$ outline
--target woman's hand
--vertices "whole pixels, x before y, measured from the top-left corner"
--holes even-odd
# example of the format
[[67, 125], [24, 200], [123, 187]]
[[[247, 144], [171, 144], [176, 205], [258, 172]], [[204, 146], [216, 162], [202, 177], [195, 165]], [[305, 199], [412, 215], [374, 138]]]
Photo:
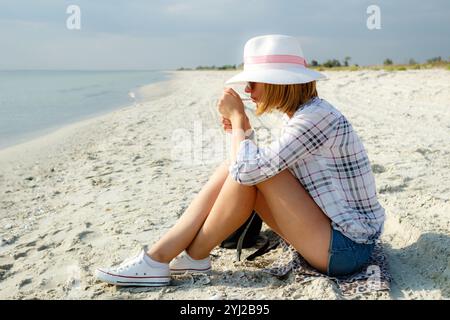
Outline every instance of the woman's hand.
[[217, 107], [219, 112], [223, 117], [227, 119], [231, 119], [238, 116], [242, 116], [246, 117], [244, 110], [244, 105], [240, 97], [233, 89], [229, 88], [225, 88], [223, 95], [219, 100]]
[[[232, 125], [231, 120], [222, 116], [222, 121], [223, 129], [227, 132], [231, 132], [232, 130]], [[246, 133], [252, 128], [249, 120], [247, 116], [245, 114], [245, 124], [244, 129]]]
[[222, 121], [223, 129], [227, 132], [231, 132], [232, 130], [232, 125], [231, 120], [228, 119], [222, 116]]

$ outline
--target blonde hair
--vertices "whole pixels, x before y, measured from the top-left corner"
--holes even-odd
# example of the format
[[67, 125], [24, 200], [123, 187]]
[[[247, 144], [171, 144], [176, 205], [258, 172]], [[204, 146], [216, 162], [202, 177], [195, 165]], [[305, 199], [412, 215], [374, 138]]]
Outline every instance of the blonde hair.
[[261, 102], [257, 104], [256, 115], [260, 115], [264, 113], [269, 113], [275, 110], [292, 115], [298, 108], [298, 107], [307, 102], [311, 99], [318, 96], [316, 88], [316, 81], [301, 84], [279, 85], [263, 83], [263, 92], [260, 100]]

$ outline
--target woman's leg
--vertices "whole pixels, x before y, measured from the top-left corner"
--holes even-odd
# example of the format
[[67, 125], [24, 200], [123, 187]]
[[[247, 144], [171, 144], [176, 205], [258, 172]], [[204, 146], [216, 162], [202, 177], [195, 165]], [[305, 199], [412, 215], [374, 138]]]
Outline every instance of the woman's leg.
[[254, 208], [265, 222], [276, 232], [292, 245], [310, 264], [321, 271], [326, 272], [328, 261], [328, 253], [331, 234], [331, 225], [329, 219], [321, 210], [299, 182], [288, 170], [284, 170], [275, 176], [255, 186], [242, 186], [228, 176], [211, 211], [197, 235], [187, 249], [190, 256], [196, 259], [205, 258], [213, 248], [246, 221]]
[[191, 203], [187, 209], [174, 226], [155, 244], [151, 248], [147, 253], [150, 256], [156, 261], [168, 263], [188, 246], [193, 240], [211, 210], [226, 179], [228, 174], [228, 165], [226, 162], [219, 166]]
[[329, 256], [329, 248], [331, 236], [331, 224], [330, 220], [323, 212], [300, 183], [297, 178], [286, 169], [275, 176], [257, 185], [258, 189], [264, 197], [267, 207], [271, 211], [262, 213], [264, 220], [264, 214], [272, 217], [276, 227], [279, 228], [280, 235], [289, 243], [314, 267], [323, 272], [327, 271]]
[[186, 250], [189, 255], [195, 259], [202, 259], [208, 256], [211, 250], [219, 244], [242, 225], [249, 217], [255, 205], [257, 189], [253, 186], [246, 186], [238, 184], [229, 174], [208, 216], [198, 232], [195, 238]]

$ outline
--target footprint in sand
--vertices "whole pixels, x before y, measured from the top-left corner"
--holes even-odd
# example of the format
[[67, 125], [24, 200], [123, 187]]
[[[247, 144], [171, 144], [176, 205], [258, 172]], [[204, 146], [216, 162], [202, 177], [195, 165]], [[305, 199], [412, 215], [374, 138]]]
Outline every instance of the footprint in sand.
[[427, 155], [434, 152], [434, 151], [431, 150], [426, 148], [419, 148], [414, 151], [422, 155], [426, 160], [430, 161], [430, 160]]
[[13, 255], [14, 260], [18, 260], [18, 259], [26, 257], [28, 254], [28, 252], [32, 249], [27, 249], [29, 250], [25, 250], [25, 251], [14, 254]]
[[2, 280], [6, 279], [7, 273], [12, 269], [13, 265], [14, 264], [2, 264], [4, 265], [0, 265], [0, 280]]
[[35, 250], [40, 251], [41, 251], [52, 248], [55, 246], [49, 244], [45, 244], [40, 246]]
[[22, 280], [21, 280], [18, 285], [18, 288], [21, 288], [27, 285], [32, 283], [32, 279], [31, 278], [27, 278]]
[[38, 241], [32, 241], [27, 243], [23, 246], [28, 247], [32, 247], [36, 246], [37, 242]]
[[10, 237], [2, 237], [0, 240], [0, 247], [13, 244], [18, 238], [17, 236], [12, 236]]
[[378, 192], [380, 194], [386, 193], [390, 193], [403, 192], [408, 186], [408, 181], [409, 183], [412, 179], [408, 177], [406, 178], [404, 178], [402, 183], [401, 184], [393, 185], [387, 185], [387, 184], [381, 187], [380, 188]]
[[385, 172], [386, 170], [384, 166], [377, 164], [373, 164], [372, 167], [372, 172], [376, 174]]
[[95, 232], [91, 231], [85, 230], [87, 231], [83, 231], [77, 234], [75, 238], [79, 240], [80, 241], [84, 241], [87, 237], [89, 235], [94, 233]]
[[60, 230], [56, 230], [51, 233], [51, 235], [55, 235], [67, 229], [58, 229]]
[[93, 237], [94, 232], [92, 231], [86, 230], [81, 232], [80, 232], [73, 237], [70, 241], [68, 246], [67, 247], [66, 251], [71, 251], [77, 249], [77, 245], [82, 244], [90, 243]]

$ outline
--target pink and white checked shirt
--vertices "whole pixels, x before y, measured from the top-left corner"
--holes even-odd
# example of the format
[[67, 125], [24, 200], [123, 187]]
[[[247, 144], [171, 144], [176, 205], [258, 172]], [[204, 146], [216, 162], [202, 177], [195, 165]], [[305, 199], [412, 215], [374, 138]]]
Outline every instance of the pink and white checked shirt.
[[300, 107], [290, 119], [285, 115], [285, 123], [280, 138], [269, 146], [264, 148], [258, 146], [250, 139], [243, 140], [240, 145], [236, 161], [230, 165], [229, 170], [232, 177], [239, 183], [246, 185], [253, 185], [268, 179], [287, 168], [300, 182], [321, 209], [332, 220], [332, 227], [358, 243], [371, 243], [379, 237], [383, 228], [385, 217], [384, 209], [377, 200], [375, 181], [367, 154], [361, 141], [351, 125], [343, 115], [328, 102], [317, 97]]

